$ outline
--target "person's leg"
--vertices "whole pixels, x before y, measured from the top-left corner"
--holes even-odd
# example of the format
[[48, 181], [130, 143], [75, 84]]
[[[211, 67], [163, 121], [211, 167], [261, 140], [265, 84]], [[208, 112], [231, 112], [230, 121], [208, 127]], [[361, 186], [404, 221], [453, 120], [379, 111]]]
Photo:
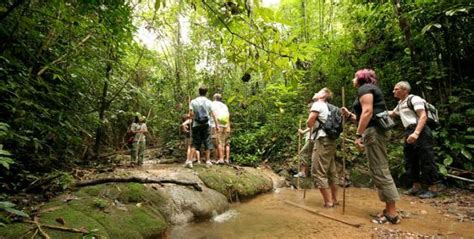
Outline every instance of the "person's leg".
[[137, 162], [138, 146], [138, 142], [136, 141], [134, 142], [133, 142], [131, 150], [131, 162], [132, 164]]
[[210, 150], [214, 149], [213, 144], [211, 138], [209, 127], [208, 125], [204, 125], [201, 132], [202, 132], [202, 137], [204, 145], [206, 164], [211, 165], [212, 165], [212, 162], [210, 160]]
[[[410, 181], [412, 185], [412, 186], [409, 190], [404, 193], [410, 195], [415, 195], [420, 192], [421, 188], [420, 179], [420, 164], [416, 149], [414, 144], [408, 144], [405, 140], [403, 151], [404, 149], [404, 155], [405, 169]], [[406, 134], [410, 134], [413, 130], [408, 130], [404, 133]]]
[[365, 152], [369, 163], [369, 169], [371, 172], [373, 180], [378, 192], [380, 200], [386, 203], [386, 208], [382, 214], [390, 216], [397, 217], [395, 201], [399, 199], [398, 191], [391, 175], [389, 169], [385, 144], [387, 140], [387, 136], [388, 132], [383, 132], [373, 127], [371, 127], [365, 130], [364, 137]]
[[329, 208], [334, 206], [333, 201], [331, 197], [331, 196], [329, 188], [319, 188], [319, 190], [323, 198], [324, 204], [323, 206]]
[[336, 163], [335, 157], [336, 155], [336, 142], [333, 140], [328, 140], [327, 143], [327, 148], [326, 146], [327, 153], [326, 157], [330, 160], [327, 172], [327, 176], [329, 184], [331, 191], [332, 202], [334, 203], [338, 203], [337, 196], [338, 187], [337, 186], [339, 180], [338, 177]]
[[389, 202], [385, 202], [386, 206], [385, 210], [386, 214], [386, 215], [393, 216], [391, 217], [396, 216], [397, 216], [396, 205], [395, 201], [387, 201]]
[[217, 144], [218, 158], [218, 163], [224, 163], [225, 150], [224, 137], [225, 136], [222, 128], [221, 127], [221, 131], [218, 133], [216, 133], [217, 141], [216, 139]]
[[208, 150], [205, 150], [205, 155], [206, 163], [210, 163], [210, 150], [206, 149]]
[[226, 158], [225, 162], [229, 164], [230, 162], [230, 144], [227, 144], [226, 147]]
[[421, 133], [417, 143], [417, 148], [419, 151], [419, 157], [421, 166], [420, 169], [421, 173], [420, 178], [421, 183], [427, 186], [428, 190], [418, 195], [421, 198], [430, 198], [438, 196], [434, 187], [434, 185], [439, 181], [439, 174], [436, 165], [434, 161], [435, 157], [433, 146], [433, 140], [431, 131], [429, 128], [425, 128]]
[[339, 203], [337, 198], [337, 194], [338, 190], [337, 184], [333, 184], [335, 183], [331, 184], [330, 185], [331, 195], [333, 204], [337, 204]]
[[319, 190], [323, 198], [324, 203], [324, 207], [332, 207], [333, 205], [332, 200], [330, 194], [328, 190], [329, 188], [327, 176], [327, 171], [330, 162], [327, 157], [327, 143], [326, 138], [320, 138], [316, 140], [316, 142], [313, 151], [312, 158], [313, 170], [313, 174], [315, 185]]
[[146, 141], [140, 141], [139, 144], [139, 148], [138, 163], [139, 165], [143, 165], [144, 159], [145, 149], [146, 145]]
[[193, 127], [191, 128], [192, 132], [191, 145], [191, 149], [190, 154], [189, 154], [185, 163], [185, 166], [189, 167], [193, 167], [192, 161], [192, 157], [195, 155], [197, 150], [200, 146], [200, 132], [199, 127]]

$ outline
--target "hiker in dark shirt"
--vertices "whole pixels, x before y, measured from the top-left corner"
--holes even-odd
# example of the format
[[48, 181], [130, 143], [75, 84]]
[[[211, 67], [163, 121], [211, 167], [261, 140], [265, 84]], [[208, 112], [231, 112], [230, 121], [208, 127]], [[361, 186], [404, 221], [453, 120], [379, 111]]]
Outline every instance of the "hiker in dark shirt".
[[387, 158], [386, 143], [388, 139], [388, 132], [377, 125], [374, 115], [386, 110], [385, 102], [383, 94], [377, 85], [377, 78], [374, 70], [367, 69], [363, 69], [356, 72], [353, 81], [353, 85], [357, 88], [358, 96], [353, 105], [355, 113], [351, 113], [346, 108], [342, 108], [343, 114], [354, 121], [358, 121], [355, 144], [359, 151], [365, 151], [371, 173], [381, 201], [385, 202], [385, 208], [382, 213], [375, 215], [374, 223], [381, 223], [389, 222], [393, 224], [400, 224], [400, 218], [396, 210], [396, 201], [400, 198], [395, 184], [390, 172]]

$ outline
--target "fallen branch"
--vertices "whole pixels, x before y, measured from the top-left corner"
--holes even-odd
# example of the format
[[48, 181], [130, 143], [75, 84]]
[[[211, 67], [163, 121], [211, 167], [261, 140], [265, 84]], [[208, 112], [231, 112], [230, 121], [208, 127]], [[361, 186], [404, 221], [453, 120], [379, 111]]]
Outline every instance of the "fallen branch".
[[145, 178], [137, 177], [127, 177], [125, 178], [102, 178], [84, 181], [78, 182], [73, 185], [76, 187], [80, 187], [89, 186], [107, 183], [114, 182], [118, 182], [122, 183], [127, 182], [148, 183], [156, 183], [161, 185], [165, 183], [169, 183], [186, 186], [192, 186], [195, 190], [200, 191], [202, 191], [202, 189], [197, 183], [193, 182], [186, 182], [168, 179], [159, 179], [161, 180]]
[[39, 230], [43, 235], [44, 236], [43, 232], [41, 229], [41, 227], [58, 230], [70, 232], [79, 233], [87, 233], [89, 232], [85, 229], [82, 229], [72, 228], [60, 226], [44, 224], [35, 221], [29, 220], [23, 220], [23, 222], [33, 224], [35, 224]]
[[448, 177], [449, 177], [464, 181], [472, 183], [474, 183], [474, 180], [472, 179], [470, 179], [454, 175], [450, 174], [445, 175]]
[[50, 237], [45, 231], [44, 232], [40, 223], [36, 221], [34, 221], [32, 222], [36, 225], [37, 229], [40, 233], [45, 239], [50, 239]]
[[361, 227], [361, 224], [356, 224], [348, 222], [325, 214], [313, 209], [296, 203], [290, 201], [286, 201], [286, 199], [284, 202], [293, 206], [301, 208], [307, 211], [312, 213], [323, 217], [329, 219], [357, 228]]

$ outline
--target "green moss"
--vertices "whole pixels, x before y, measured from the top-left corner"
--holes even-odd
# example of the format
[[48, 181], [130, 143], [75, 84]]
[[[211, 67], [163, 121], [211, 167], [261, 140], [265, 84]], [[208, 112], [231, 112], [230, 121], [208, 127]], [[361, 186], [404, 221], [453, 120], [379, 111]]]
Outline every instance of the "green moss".
[[[81, 210], [78, 210], [68, 205], [63, 205], [62, 207], [56, 210], [47, 212], [40, 215], [40, 219], [41, 223], [58, 226], [61, 226], [79, 229], [83, 228], [90, 232], [100, 237], [111, 238], [107, 231], [105, 227], [104, 227], [87, 213]], [[76, 233], [44, 228], [47, 233], [53, 238], [82, 238], [83, 235], [80, 233]], [[57, 218], [63, 220], [65, 224], [63, 225], [57, 222]]]
[[238, 170], [231, 167], [222, 166], [220, 167], [200, 168], [196, 167], [200, 178], [206, 185], [206, 186], [219, 192], [231, 199], [232, 195], [237, 194], [241, 197], [249, 197], [270, 190], [272, 187], [272, 181], [260, 173], [257, 169], [249, 168], [242, 168]]
[[[96, 236], [102, 238], [155, 238], [160, 237], [162, 233], [167, 227], [167, 223], [165, 219], [157, 209], [164, 200], [160, 194], [154, 190], [143, 185], [134, 183], [128, 184], [111, 184], [86, 187], [74, 193], [76, 199], [66, 202], [58, 198], [50, 202], [41, 208], [40, 218], [40, 222], [44, 224], [68, 227], [71, 228], [84, 228], [92, 233], [87, 236]], [[18, 238], [28, 232], [33, 225], [19, 223], [10, 225], [9, 224], [8, 229], [0, 228], [0, 237], [13, 238]], [[81, 233], [66, 232], [57, 230], [44, 228], [47, 233], [53, 238], [84, 238]], [[58, 219], [64, 221], [64, 225], [57, 223]]]
[[[5, 227], [0, 227], [0, 238], [12, 239], [16, 239], [22, 237], [20, 236], [26, 235], [25, 239], [26, 238], [31, 238], [32, 234], [35, 231], [30, 231], [30, 228], [34, 225], [23, 223], [12, 223], [14, 224], [10, 224]], [[32, 233], [27, 234], [29, 231]]]

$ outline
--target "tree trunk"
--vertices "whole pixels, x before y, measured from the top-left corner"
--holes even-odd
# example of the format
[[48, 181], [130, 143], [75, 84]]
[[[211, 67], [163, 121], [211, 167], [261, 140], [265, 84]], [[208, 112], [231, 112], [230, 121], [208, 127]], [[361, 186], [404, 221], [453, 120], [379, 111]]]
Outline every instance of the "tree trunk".
[[[421, 74], [417, 74], [416, 79], [417, 77], [417, 81], [422, 81], [423, 71], [423, 70], [419, 63], [418, 57], [416, 52], [415, 47], [412, 41], [412, 37], [410, 24], [408, 20], [403, 14], [402, 12], [400, 0], [393, 0], [393, 4], [398, 21], [400, 29], [402, 30], [404, 37], [405, 42], [410, 52], [410, 57], [414, 67], [418, 70], [421, 71]], [[425, 89], [421, 88], [421, 92], [424, 98], [425, 98], [424, 90]]]
[[99, 114], [99, 125], [96, 130], [96, 138], [94, 148], [94, 158], [96, 159], [99, 157], [100, 153], [100, 149], [103, 133], [103, 123], [105, 116], [105, 112], [108, 106], [106, 96], [107, 98], [108, 88], [108, 83], [110, 75], [111, 70], [112, 68], [111, 63], [107, 63], [106, 70], [106, 77], [103, 88], [102, 92], [102, 96], [100, 101]]

